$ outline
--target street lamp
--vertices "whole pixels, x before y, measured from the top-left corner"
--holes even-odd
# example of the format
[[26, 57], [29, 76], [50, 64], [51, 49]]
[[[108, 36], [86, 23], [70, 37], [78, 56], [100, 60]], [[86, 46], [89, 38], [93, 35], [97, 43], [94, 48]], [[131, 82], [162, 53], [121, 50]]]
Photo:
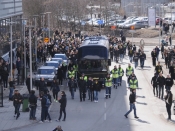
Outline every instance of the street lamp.
[[[43, 29], [44, 29], [44, 17], [46, 15], [46, 13], [41, 13], [40, 15], [42, 16], [42, 26], [43, 26]], [[44, 41], [44, 33], [43, 33], [43, 41]], [[43, 30], [44, 31], [44, 30]]]
[[31, 26], [25, 26], [29, 28], [29, 49], [30, 63], [30, 88], [32, 91], [33, 86], [32, 85], [32, 51], [31, 44], [32, 46], [31, 37], [31, 29], [35, 26], [29, 25]]
[[36, 17], [40, 16], [38, 15], [33, 15], [35, 23], [35, 60], [37, 63], [37, 40], [36, 27], [37, 22], [36, 21]]
[[[12, 62], [13, 64], [12, 59], [12, 25], [16, 23], [17, 22], [15, 22], [9, 21], [11, 22], [6, 22], [10, 24], [10, 78], [11, 76], [10, 80], [12, 80], [13, 76], [12, 75]], [[11, 19], [12, 21], [12, 18]]]
[[50, 41], [50, 16], [51, 12], [46, 12], [47, 15], [48, 13], [48, 27], [49, 39], [49, 43]]

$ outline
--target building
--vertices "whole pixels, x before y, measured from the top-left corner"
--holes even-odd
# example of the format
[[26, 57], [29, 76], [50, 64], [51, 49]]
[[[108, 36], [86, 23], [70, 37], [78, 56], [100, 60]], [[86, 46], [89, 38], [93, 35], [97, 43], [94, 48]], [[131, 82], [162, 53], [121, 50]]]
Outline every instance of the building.
[[1, 56], [6, 53], [10, 50], [10, 23], [8, 23], [12, 21], [15, 22], [12, 27], [13, 33], [12, 32], [13, 38], [13, 46], [14, 48], [16, 44], [19, 40], [22, 33], [21, 27], [21, 23], [22, 23], [20, 19], [22, 18], [23, 11], [22, 10], [22, 0], [0, 0], [0, 56]]
[[147, 9], [150, 7], [155, 6], [153, 7], [158, 6], [158, 4], [164, 4], [170, 2], [172, 2], [172, 0], [121, 0], [121, 6], [125, 12], [125, 15], [128, 16], [147, 16]]

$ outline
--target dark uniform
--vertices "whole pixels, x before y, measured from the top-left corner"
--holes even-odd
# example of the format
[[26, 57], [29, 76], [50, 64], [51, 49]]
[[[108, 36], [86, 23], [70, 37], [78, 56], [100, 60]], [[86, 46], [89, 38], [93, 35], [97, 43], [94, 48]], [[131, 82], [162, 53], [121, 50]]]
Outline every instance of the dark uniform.
[[157, 55], [155, 51], [153, 51], [151, 52], [152, 62], [153, 66], [156, 66], [156, 61]]
[[86, 83], [87, 79], [87, 76], [83, 76], [85, 77], [80, 77], [78, 84], [79, 88], [80, 96], [80, 100], [81, 102], [83, 98], [83, 101], [85, 101], [86, 95], [86, 91], [87, 81]]

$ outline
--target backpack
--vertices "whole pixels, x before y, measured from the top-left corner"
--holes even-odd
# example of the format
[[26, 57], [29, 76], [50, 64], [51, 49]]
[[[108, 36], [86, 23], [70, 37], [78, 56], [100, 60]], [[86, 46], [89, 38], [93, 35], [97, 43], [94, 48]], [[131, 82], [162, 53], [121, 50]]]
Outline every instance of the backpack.
[[46, 99], [46, 103], [45, 106], [48, 107], [52, 104], [51, 103], [47, 95], [45, 98]]

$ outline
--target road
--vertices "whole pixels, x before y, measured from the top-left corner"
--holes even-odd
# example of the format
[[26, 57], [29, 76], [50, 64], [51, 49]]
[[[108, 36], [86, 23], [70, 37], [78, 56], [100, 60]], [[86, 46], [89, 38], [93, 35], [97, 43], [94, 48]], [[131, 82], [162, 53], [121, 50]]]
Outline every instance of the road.
[[[124, 115], [129, 109], [129, 97], [130, 91], [126, 87], [126, 78], [124, 75], [122, 86], [117, 89], [112, 88], [112, 96], [109, 100], [104, 98], [105, 91], [103, 89], [99, 94], [99, 103], [90, 102], [87, 98], [85, 102], [80, 102], [79, 97], [79, 93], [80, 92], [76, 91], [75, 98], [73, 101], [66, 87], [65, 89], [67, 96], [68, 101], [67, 104], [67, 117], [65, 122], [61, 121], [62, 122], [58, 122], [54, 121], [59, 117], [59, 103], [53, 103], [53, 105], [50, 112], [52, 120], [52, 123], [47, 123], [41, 124], [37, 123], [32, 125], [23, 127], [19, 129], [13, 129], [13, 131], [32, 131], [30, 130], [37, 131], [35, 130], [49, 131], [53, 130], [56, 126], [61, 125], [64, 131], [117, 131], [115, 130], [122, 131], [149, 131], [147, 130], [156, 131], [163, 131], [167, 130], [170, 131], [174, 131], [175, 127], [174, 122], [175, 124], [175, 117], [172, 115], [172, 121], [168, 121], [166, 118], [166, 113], [165, 102], [153, 96], [152, 88], [150, 84], [150, 81], [153, 75], [154, 69], [151, 62], [150, 52], [153, 48], [150, 46], [145, 48], [145, 52], [147, 55], [147, 59], [145, 63], [145, 67], [142, 71], [139, 66], [135, 71], [137, 77], [139, 82], [139, 88], [137, 91], [137, 101], [136, 106], [139, 119], [134, 119], [134, 114], [132, 111], [128, 116], [128, 118], [125, 118]], [[121, 64], [123, 69], [125, 70], [129, 62], [129, 58], [125, 58], [123, 64]], [[113, 62], [112, 63], [111, 70], [114, 65], [119, 65]], [[169, 73], [164, 68], [164, 74]], [[163, 59], [160, 59], [161, 63], [163, 62]], [[174, 92], [175, 89], [171, 90]]]

